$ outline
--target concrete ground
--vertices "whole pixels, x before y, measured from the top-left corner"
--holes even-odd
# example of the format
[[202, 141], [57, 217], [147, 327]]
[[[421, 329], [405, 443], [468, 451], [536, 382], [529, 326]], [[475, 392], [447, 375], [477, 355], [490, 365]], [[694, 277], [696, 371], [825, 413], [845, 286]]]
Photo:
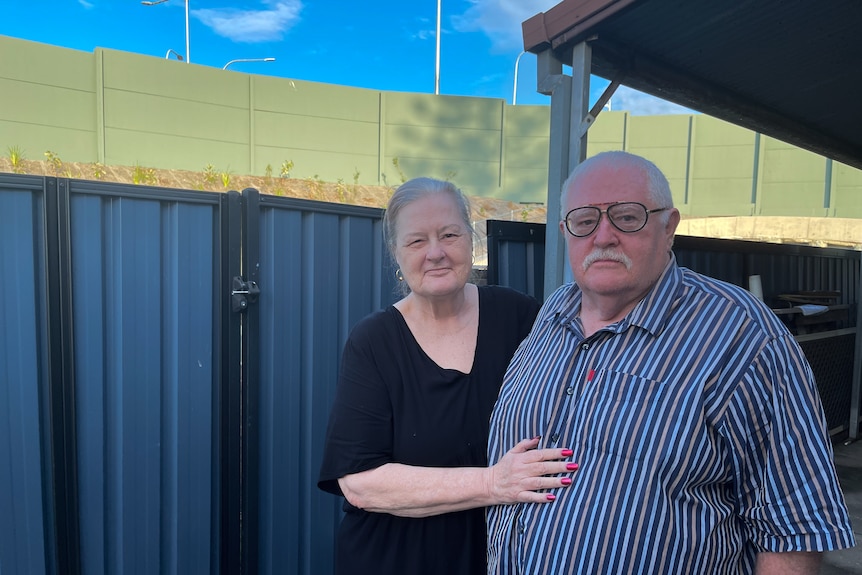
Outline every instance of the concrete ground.
[[836, 467], [849, 511], [850, 517], [858, 546], [850, 549], [830, 552], [825, 554], [821, 571], [821, 575], [862, 575], [862, 438], [852, 443], [845, 445], [844, 440], [835, 442], [834, 446]]

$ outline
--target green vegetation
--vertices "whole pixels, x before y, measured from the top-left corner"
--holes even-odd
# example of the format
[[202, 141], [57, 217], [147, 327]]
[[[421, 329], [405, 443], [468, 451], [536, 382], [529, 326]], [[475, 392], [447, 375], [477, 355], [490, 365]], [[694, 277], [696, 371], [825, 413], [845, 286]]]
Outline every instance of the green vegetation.
[[157, 181], [155, 169], [141, 166], [137, 164], [133, 167], [132, 176], [133, 183], [137, 185], [156, 185]]
[[97, 180], [102, 180], [106, 174], [105, 166], [98, 162], [94, 162], [90, 164], [93, 177]]
[[339, 178], [336, 183], [336, 191], [339, 203], [346, 203], [347, 199], [347, 187], [343, 179]]
[[23, 163], [24, 157], [24, 153], [22, 149], [18, 146], [10, 146], [8, 149], [9, 159], [14, 173], [24, 173]]
[[400, 181], [402, 184], [406, 182], [407, 178], [404, 173], [400, 167], [399, 159], [397, 156], [392, 158], [392, 163], [400, 177]]
[[230, 188], [231, 176], [232, 173], [229, 166], [223, 171], [222, 171], [220, 175], [223, 188], [226, 189]]
[[202, 186], [204, 188], [211, 187], [215, 185], [218, 180], [218, 176], [214, 167], [212, 164], [207, 164], [204, 169], [202, 175], [203, 175]]
[[71, 172], [67, 169], [64, 174], [62, 161], [57, 154], [49, 150], [44, 153], [48, 167], [50, 168], [52, 175], [60, 177], [59, 176], [65, 175], [67, 177], [71, 177]]
[[[226, 191], [230, 189], [254, 188], [265, 194], [310, 199], [318, 201], [364, 205], [385, 208], [396, 186], [389, 185], [361, 187], [359, 183], [361, 174], [359, 169], [355, 166], [350, 179], [325, 180], [317, 173], [308, 178], [290, 178], [295, 166], [293, 161], [285, 160], [280, 167], [280, 177], [274, 177], [272, 164], [265, 167], [265, 176], [237, 175], [228, 167], [222, 170], [209, 163], [201, 171], [161, 170], [140, 165], [130, 166], [107, 166], [99, 162], [80, 163], [70, 162], [64, 163], [56, 152], [48, 150], [44, 154], [44, 160], [28, 162], [24, 160], [24, 153], [20, 146], [8, 146], [8, 159], [0, 157], [0, 172], [4, 169], [19, 173], [43, 174], [55, 176], [72, 177], [73, 170], [76, 177], [125, 183], [207, 191]], [[518, 217], [523, 221], [529, 221], [533, 215], [532, 208], [524, 206], [510, 213], [509, 217]], [[500, 212], [495, 208], [487, 209], [484, 205], [478, 204], [474, 206], [477, 215], [484, 220]], [[398, 158], [393, 158], [392, 164], [402, 182], [408, 178], [401, 170]], [[455, 172], [450, 172], [446, 177], [451, 177]]]
[[318, 200], [323, 200], [323, 191], [325, 182], [320, 178], [318, 174], [314, 174], [311, 180], [309, 180], [309, 184], [312, 194], [312, 198]]

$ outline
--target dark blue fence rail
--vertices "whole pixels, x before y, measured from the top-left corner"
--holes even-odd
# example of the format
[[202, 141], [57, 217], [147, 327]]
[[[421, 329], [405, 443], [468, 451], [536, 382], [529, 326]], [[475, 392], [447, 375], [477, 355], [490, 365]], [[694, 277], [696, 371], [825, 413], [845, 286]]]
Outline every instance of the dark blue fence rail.
[[46, 281], [47, 239], [45, 235], [45, 196], [42, 179], [10, 176], [4, 179], [0, 193], [0, 268], [5, 271], [0, 287], [0, 423], [0, 513], [5, 518], [0, 524], [0, 571], [14, 573], [43, 573], [56, 567], [56, 548], [49, 542], [56, 525], [54, 502], [51, 487], [54, 477], [49, 447], [51, 428], [50, 418], [41, 416], [49, 411], [50, 351], [48, 347], [48, 303], [46, 297]]
[[[0, 264], [6, 276], [0, 287], [0, 483], [0, 573], [124, 574], [131, 573], [325, 573], [331, 570], [332, 543], [340, 513], [338, 500], [315, 489], [316, 472], [342, 344], [349, 329], [360, 317], [393, 301], [393, 277], [385, 262], [378, 210], [258, 196], [255, 190], [218, 194], [0, 174]], [[259, 296], [238, 294], [237, 282], [259, 288]]]

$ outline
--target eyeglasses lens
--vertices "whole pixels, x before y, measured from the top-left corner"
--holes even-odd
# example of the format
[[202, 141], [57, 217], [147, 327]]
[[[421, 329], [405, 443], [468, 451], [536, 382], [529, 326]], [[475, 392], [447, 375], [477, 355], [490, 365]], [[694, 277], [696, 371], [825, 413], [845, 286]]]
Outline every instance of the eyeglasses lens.
[[627, 202], [610, 205], [604, 212], [596, 207], [583, 207], [572, 210], [566, 220], [566, 225], [570, 233], [579, 237], [589, 236], [598, 226], [602, 213], [606, 213], [613, 225], [623, 232], [636, 232], [643, 228], [647, 220], [648, 214], [646, 208], [642, 204], [634, 202]]

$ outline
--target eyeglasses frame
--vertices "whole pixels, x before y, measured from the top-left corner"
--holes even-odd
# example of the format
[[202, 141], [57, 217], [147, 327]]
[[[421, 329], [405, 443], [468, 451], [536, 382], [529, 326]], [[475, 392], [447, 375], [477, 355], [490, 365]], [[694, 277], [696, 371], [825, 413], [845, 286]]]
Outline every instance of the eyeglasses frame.
[[[646, 215], [642, 226], [635, 230], [623, 230], [608, 216], [609, 222], [618, 230], [623, 233], [635, 233], [640, 231], [645, 228], [649, 220], [650, 214], [665, 211], [671, 209], [670, 207], [659, 208], [651, 210], [645, 205], [639, 202], [630, 202], [616, 202], [609, 205], [603, 210], [595, 206], [579, 206], [567, 212], [563, 220], [564, 227], [568, 233], [574, 237], [581, 238], [589, 237], [597, 230], [601, 222], [602, 216], [607, 214], [608, 210], [618, 205], [625, 204], [636, 204], [642, 207]], [[599, 215], [596, 221], [595, 227], [588, 233], [584, 235], [576, 235], [569, 227], [569, 217], [572, 212], [584, 208], [593, 208], [599, 210]]]

